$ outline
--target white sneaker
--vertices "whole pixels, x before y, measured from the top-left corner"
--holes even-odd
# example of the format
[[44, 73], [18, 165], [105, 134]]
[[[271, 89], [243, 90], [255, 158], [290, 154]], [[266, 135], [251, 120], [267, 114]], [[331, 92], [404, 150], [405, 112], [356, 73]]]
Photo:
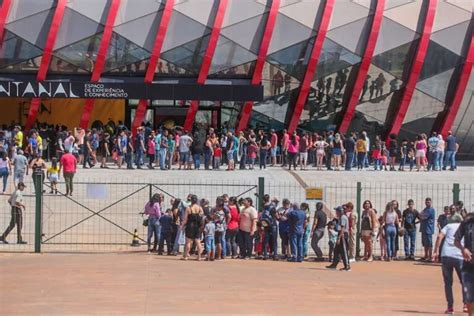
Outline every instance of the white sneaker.
[[357, 261], [354, 259], [349, 259], [349, 263], [353, 263]]

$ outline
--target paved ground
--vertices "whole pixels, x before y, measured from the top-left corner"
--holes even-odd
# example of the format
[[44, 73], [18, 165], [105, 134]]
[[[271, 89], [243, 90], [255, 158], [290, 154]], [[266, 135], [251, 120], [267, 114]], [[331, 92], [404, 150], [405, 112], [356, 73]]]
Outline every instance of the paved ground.
[[[402, 262], [355, 263], [351, 272], [327, 271], [322, 263], [294, 263], [231, 260], [212, 262], [182, 261], [175, 257], [160, 257], [143, 253], [124, 254], [0, 254], [0, 309], [3, 315], [86, 315], [93, 314], [118, 315], [150, 315], [154, 314], [175, 315], [221, 314], [286, 315], [294, 314], [303, 315], [419, 315], [442, 314], [445, 308], [441, 271], [439, 266]], [[462, 315], [460, 286], [455, 281], [455, 310]]]

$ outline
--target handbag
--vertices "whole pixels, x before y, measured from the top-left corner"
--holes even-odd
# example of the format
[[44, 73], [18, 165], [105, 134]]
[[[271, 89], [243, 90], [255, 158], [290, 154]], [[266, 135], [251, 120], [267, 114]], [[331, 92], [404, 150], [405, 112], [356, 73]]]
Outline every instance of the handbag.
[[143, 226], [147, 227], [149, 223], [149, 220], [148, 219], [144, 219], [142, 225], [143, 223]]

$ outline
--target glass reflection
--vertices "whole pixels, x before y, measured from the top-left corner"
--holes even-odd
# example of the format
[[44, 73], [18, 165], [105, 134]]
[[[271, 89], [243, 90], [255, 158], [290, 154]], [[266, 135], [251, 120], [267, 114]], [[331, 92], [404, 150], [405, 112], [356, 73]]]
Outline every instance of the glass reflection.
[[9, 31], [5, 31], [5, 35], [3, 44], [0, 49], [0, 68], [4, 68], [1, 72], [13, 72], [20, 71], [24, 72], [33, 71], [37, 71], [39, 67], [38, 59], [41, 60], [42, 51], [38, 48], [26, 41], [18, 37]]
[[373, 64], [389, 73], [397, 78], [402, 79], [403, 73], [405, 68], [410, 61], [411, 63], [410, 52], [411, 49], [417, 46], [418, 40], [405, 44], [393, 49], [373, 57], [372, 62]]

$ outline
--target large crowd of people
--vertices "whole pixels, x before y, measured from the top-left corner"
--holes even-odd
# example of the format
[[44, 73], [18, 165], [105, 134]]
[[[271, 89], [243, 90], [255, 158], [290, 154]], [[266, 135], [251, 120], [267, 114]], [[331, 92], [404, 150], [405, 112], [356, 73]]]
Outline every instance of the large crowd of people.
[[[375, 210], [369, 200], [363, 202], [363, 210], [359, 219], [352, 202], [334, 208], [334, 214], [322, 202], [318, 202], [313, 216], [307, 203], [296, 203], [284, 198], [280, 205], [278, 197], [263, 196], [263, 207], [257, 211], [251, 198], [236, 198], [225, 195], [218, 197], [212, 207], [207, 199], [201, 199], [190, 193], [186, 200], [172, 199], [167, 207], [162, 194], [155, 194], [145, 206], [143, 213], [147, 215], [148, 234], [147, 238], [148, 252], [160, 255], [166, 254], [171, 255], [182, 254], [182, 259], [187, 260], [193, 256], [198, 260], [211, 261], [229, 259], [240, 259], [283, 260], [291, 262], [314, 261], [329, 261], [328, 269], [337, 269], [338, 263], [343, 262], [342, 271], [351, 271], [351, 265], [356, 259], [356, 239], [361, 238], [363, 245], [363, 253], [359, 259], [369, 263], [375, 259], [387, 261], [400, 260], [415, 260], [417, 232], [421, 233], [423, 256], [417, 260], [427, 263], [441, 262], [448, 308], [445, 313], [452, 314], [454, 301], [452, 291], [453, 271], [456, 271], [464, 287], [463, 301], [465, 312], [473, 301], [474, 268], [473, 251], [474, 214], [466, 211], [462, 202], [444, 207], [443, 213], [436, 218], [436, 212], [429, 197], [425, 199], [423, 209], [418, 211], [413, 200], [408, 200], [406, 208], [402, 210], [397, 200], [388, 202], [382, 213]], [[329, 252], [323, 253], [320, 242], [326, 233]], [[376, 256], [374, 249], [375, 243], [380, 243], [380, 253]], [[313, 249], [315, 257], [309, 257], [309, 245]], [[433, 237], [438, 230], [438, 239], [434, 242]], [[400, 249], [402, 239], [404, 248]]]
[[[52, 126], [43, 124], [25, 134], [20, 126], [3, 126], [0, 130], [0, 175], [3, 180], [3, 193], [13, 166], [16, 174], [22, 171], [28, 172], [28, 167], [40, 166], [47, 170], [45, 162], [52, 162], [54, 170], [64, 153], [72, 153], [84, 168], [91, 168], [98, 165], [102, 168], [108, 168], [114, 165], [118, 168], [136, 169], [155, 169], [168, 170], [172, 168], [218, 170], [223, 168], [227, 170], [244, 169], [265, 169], [269, 166], [281, 166], [296, 170], [305, 170], [311, 166], [317, 170], [366, 170], [370, 168], [375, 170], [408, 171], [457, 169], [456, 156], [458, 149], [456, 138], [450, 131], [446, 138], [434, 132], [430, 137], [422, 133], [412, 140], [404, 139], [400, 141], [395, 135], [390, 135], [389, 140], [385, 142], [379, 135], [371, 139], [365, 131], [343, 135], [331, 131], [320, 133], [295, 132], [290, 135], [285, 129], [281, 132], [250, 129], [237, 133], [231, 130], [223, 130], [218, 132], [212, 128], [196, 127], [193, 133], [185, 131], [180, 127], [170, 129], [160, 128], [155, 130], [148, 124], [139, 127], [134, 134], [124, 126], [122, 122], [117, 125], [110, 121], [107, 125], [85, 130], [80, 128], [69, 129], [64, 126]], [[23, 158], [15, 159], [21, 151], [30, 164], [25, 165]], [[36, 158], [36, 164], [30, 165]]]

